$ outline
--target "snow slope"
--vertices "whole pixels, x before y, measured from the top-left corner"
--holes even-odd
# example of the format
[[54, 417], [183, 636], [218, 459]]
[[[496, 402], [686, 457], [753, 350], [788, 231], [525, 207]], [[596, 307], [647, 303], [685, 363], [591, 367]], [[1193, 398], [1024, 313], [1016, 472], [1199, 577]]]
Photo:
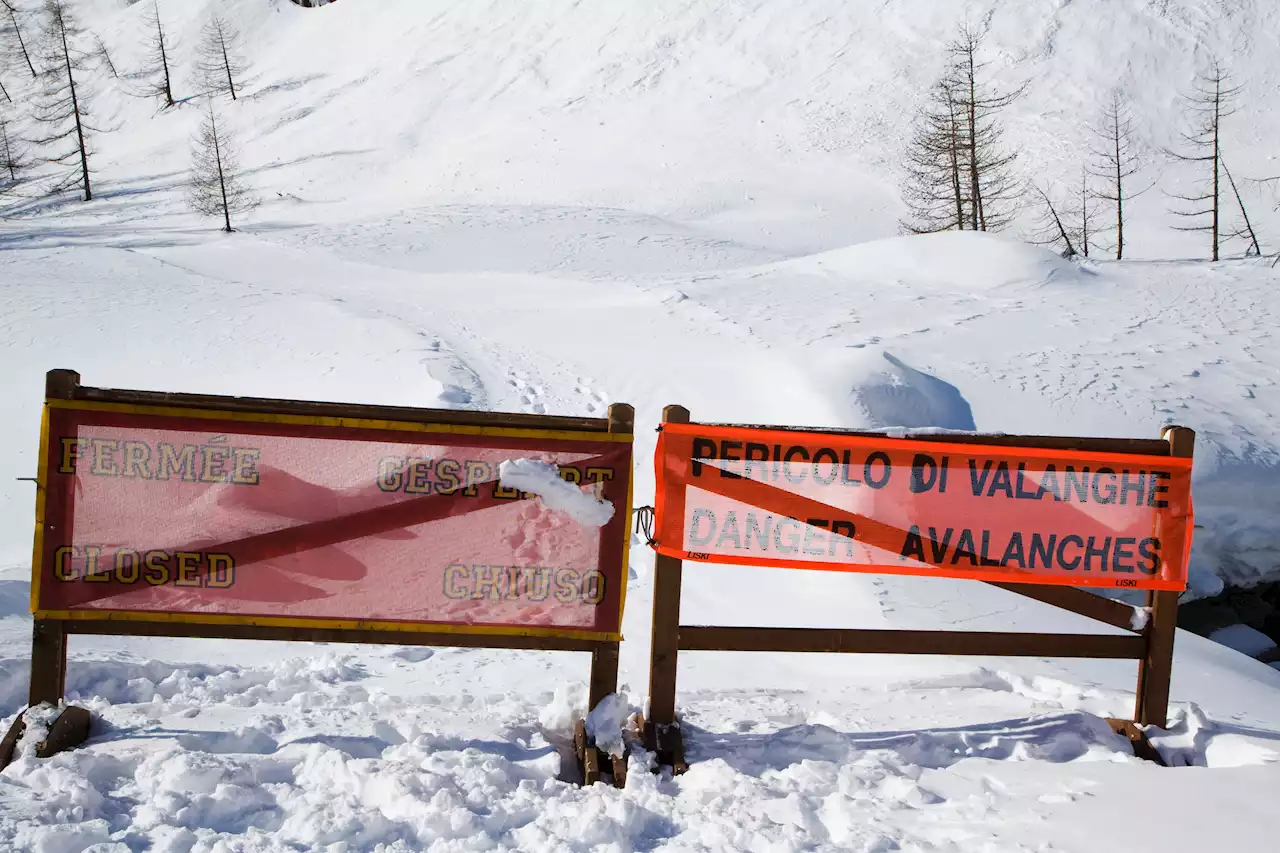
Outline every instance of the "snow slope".
[[[1255, 261], [1169, 262], [1202, 250], [1168, 235], [1155, 191], [1134, 214], [1138, 261], [1074, 264], [1009, 239], [954, 235], [895, 239], [894, 151], [936, 45], [960, 14], [954, 3], [749, 0], [598, 4], [347, 0], [311, 11], [281, 0], [219, 2], [244, 30], [259, 74], [233, 115], [265, 203], [238, 234], [223, 236], [182, 209], [180, 186], [194, 110], [162, 112], [124, 93], [135, 81], [101, 85], [99, 119], [120, 128], [99, 141], [100, 194], [94, 204], [20, 200], [0, 223], [0, 436], [0, 711], [6, 725], [22, 707], [27, 677], [31, 483], [44, 370], [71, 366], [93, 385], [591, 415], [617, 400], [637, 406], [638, 503], [652, 493], [651, 426], [665, 403], [682, 403], [704, 420], [1145, 436], [1174, 421], [1197, 429], [1195, 591], [1275, 573], [1280, 560], [1275, 324], [1277, 272]], [[1268, 850], [1280, 744], [1280, 672], [1185, 632], [1178, 639], [1170, 730], [1155, 739], [1176, 770], [1140, 763], [1098, 718], [1132, 712], [1134, 664], [1103, 661], [685, 654], [679, 692], [694, 768], [678, 780], [633, 771], [626, 790], [580, 789], [559, 780], [573, 715], [582, 711], [587, 660], [570, 654], [73, 637], [68, 690], [107, 724], [87, 748], [44, 762], [25, 757], [0, 775], [0, 850], [393, 850]], [[1036, 168], [1068, 174], [1074, 118], [1116, 80], [1130, 83], [1153, 142], [1169, 139], [1169, 86], [1188, 80], [1194, 50], [1226, 47], [1265, 101], [1280, 31], [1264, 2], [981, 2], [1010, 80], [1030, 80], [1016, 131]], [[954, 581], [698, 566], [686, 572], [683, 620], [731, 624], [1095, 631], [1090, 622], [985, 586]], [[621, 699], [638, 710], [645, 700], [652, 558], [637, 541], [624, 632]], [[80, 4], [123, 68], [135, 67], [141, 4], [86, 0]], [[1262, 170], [1277, 117], [1261, 110], [1240, 119], [1242, 153]], [[207, 4], [166, 4], [187, 51]], [[1179, 805], [1139, 820], [1149, 802]]]

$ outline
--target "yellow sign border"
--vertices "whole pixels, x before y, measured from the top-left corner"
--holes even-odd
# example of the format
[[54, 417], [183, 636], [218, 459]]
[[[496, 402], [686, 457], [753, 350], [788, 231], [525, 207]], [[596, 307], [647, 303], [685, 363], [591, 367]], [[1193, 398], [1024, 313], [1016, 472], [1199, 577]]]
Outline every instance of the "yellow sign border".
[[[164, 623], [312, 628], [319, 629], [555, 638], [602, 642], [622, 642], [623, 634], [573, 629], [385, 621], [243, 616], [223, 614], [109, 610], [38, 610], [43, 558], [51, 408], [261, 423], [390, 430], [415, 433], [473, 435], [632, 444], [634, 434], [437, 424], [348, 418], [214, 410], [89, 401], [46, 399], [41, 415], [30, 607], [33, 619], [76, 621], [136, 621]], [[624, 535], [620, 582], [622, 586], [619, 608], [619, 630], [625, 609], [630, 545], [630, 526]], [[626, 502], [629, 515], [634, 484], [634, 459]]]
[[165, 623], [326, 629], [344, 631], [355, 630], [392, 632], [409, 634], [426, 633], [557, 638], [605, 642], [622, 641], [622, 634], [574, 629], [485, 625], [462, 625], [445, 623], [251, 616], [205, 613], [173, 613], [152, 611], [93, 610], [45, 610], [32, 612], [35, 619], [75, 621], [133, 621]]

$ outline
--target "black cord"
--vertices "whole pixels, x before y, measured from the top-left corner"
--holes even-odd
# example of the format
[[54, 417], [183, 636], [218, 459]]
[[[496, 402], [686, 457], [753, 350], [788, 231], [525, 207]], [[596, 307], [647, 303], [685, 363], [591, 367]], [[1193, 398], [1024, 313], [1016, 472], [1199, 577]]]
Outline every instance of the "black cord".
[[647, 544], [651, 546], [655, 545], [655, 539], [653, 538], [654, 508], [651, 506], [636, 507], [634, 511], [636, 522], [636, 532], [642, 534], [645, 538]]

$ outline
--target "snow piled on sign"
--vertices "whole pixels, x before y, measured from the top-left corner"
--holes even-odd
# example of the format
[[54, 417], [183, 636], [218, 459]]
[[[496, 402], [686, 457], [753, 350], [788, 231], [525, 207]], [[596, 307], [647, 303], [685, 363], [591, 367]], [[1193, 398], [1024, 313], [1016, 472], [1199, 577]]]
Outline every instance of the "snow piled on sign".
[[529, 459], [515, 459], [502, 461], [499, 471], [499, 481], [502, 486], [537, 495], [541, 503], [548, 508], [568, 515], [583, 526], [599, 528], [608, 523], [615, 515], [614, 503], [606, 499], [598, 499], [577, 485], [562, 479], [559, 469], [555, 464]]

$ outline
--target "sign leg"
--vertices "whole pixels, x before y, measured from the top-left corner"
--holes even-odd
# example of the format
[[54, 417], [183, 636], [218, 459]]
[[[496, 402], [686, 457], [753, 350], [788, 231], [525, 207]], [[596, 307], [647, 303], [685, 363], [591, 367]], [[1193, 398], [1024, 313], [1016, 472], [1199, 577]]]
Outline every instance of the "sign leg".
[[66, 659], [66, 633], [62, 622], [54, 620], [36, 620], [33, 627], [32, 654], [30, 680], [29, 705], [34, 706], [46, 702], [56, 705], [62, 701], [64, 694]]

